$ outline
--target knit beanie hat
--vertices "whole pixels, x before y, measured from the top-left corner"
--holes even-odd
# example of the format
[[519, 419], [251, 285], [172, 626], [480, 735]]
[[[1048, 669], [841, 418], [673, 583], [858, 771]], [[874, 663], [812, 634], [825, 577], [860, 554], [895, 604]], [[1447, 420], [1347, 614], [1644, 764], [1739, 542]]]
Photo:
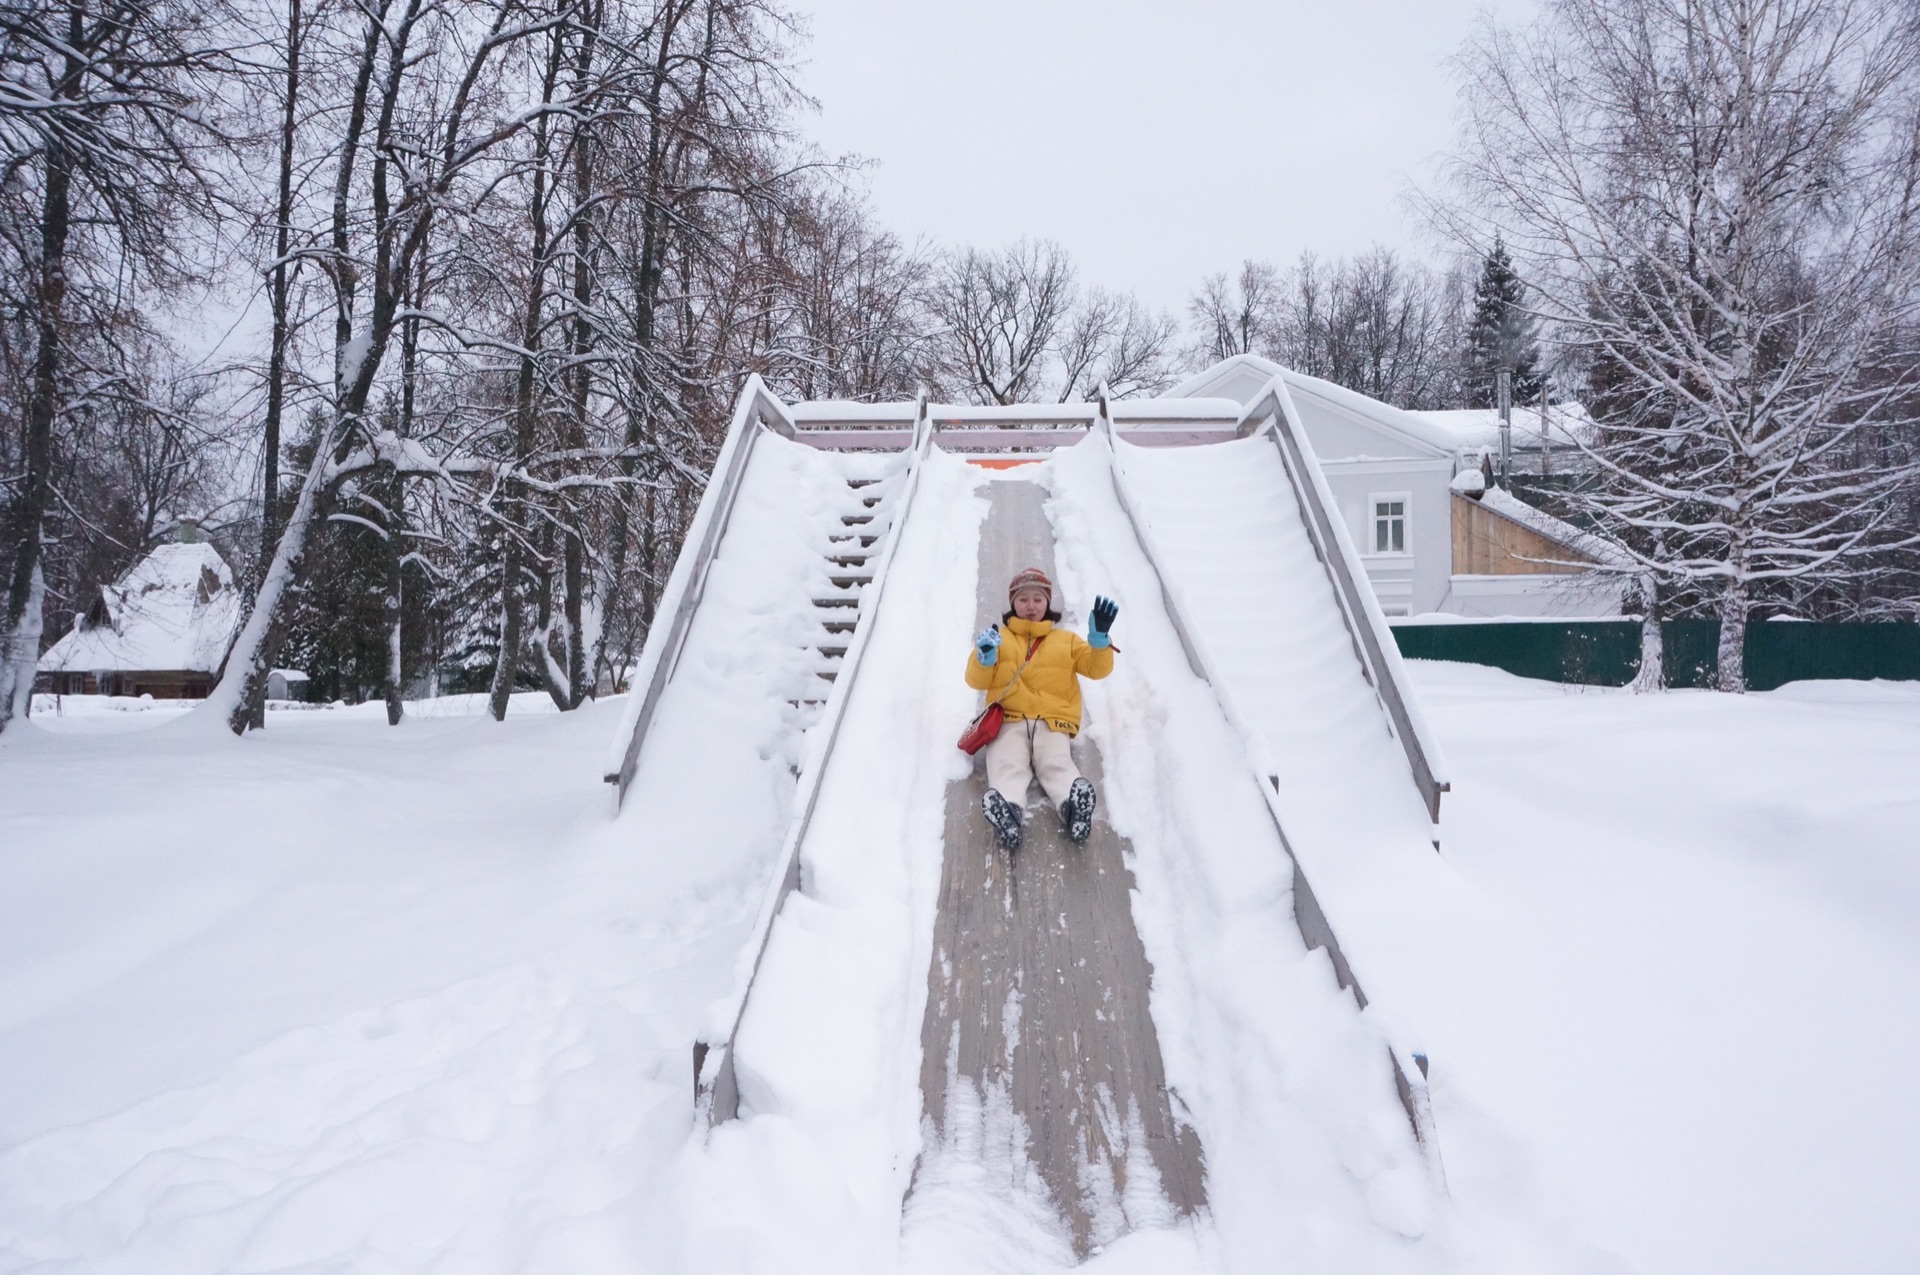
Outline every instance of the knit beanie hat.
[[1011, 580], [1008, 590], [1008, 596], [1010, 604], [1016, 593], [1025, 588], [1038, 588], [1045, 591], [1050, 602], [1054, 588], [1050, 579], [1037, 567], [1029, 567], [1017, 573]]

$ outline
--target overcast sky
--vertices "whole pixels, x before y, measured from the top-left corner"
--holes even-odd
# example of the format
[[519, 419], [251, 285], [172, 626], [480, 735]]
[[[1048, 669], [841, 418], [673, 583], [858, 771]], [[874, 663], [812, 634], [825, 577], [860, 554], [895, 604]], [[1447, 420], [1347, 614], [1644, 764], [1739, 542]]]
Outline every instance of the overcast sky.
[[1253, 256], [1287, 263], [1305, 249], [1343, 256], [1379, 242], [1427, 255], [1427, 245], [1402, 196], [1409, 185], [1429, 181], [1432, 159], [1451, 139], [1454, 95], [1446, 64], [1483, 9], [1514, 19], [1532, 10], [1531, 0], [1268, 0], [1264, 3], [1037, 0], [967, 0], [945, 4], [902, 0], [795, 0], [813, 19], [800, 79], [822, 108], [806, 125], [828, 153], [855, 152], [878, 162], [867, 179], [880, 219], [904, 239], [990, 246], [1026, 235], [1056, 239], [1072, 253], [1084, 282], [1137, 291], [1152, 304], [1179, 309], [1202, 276]]

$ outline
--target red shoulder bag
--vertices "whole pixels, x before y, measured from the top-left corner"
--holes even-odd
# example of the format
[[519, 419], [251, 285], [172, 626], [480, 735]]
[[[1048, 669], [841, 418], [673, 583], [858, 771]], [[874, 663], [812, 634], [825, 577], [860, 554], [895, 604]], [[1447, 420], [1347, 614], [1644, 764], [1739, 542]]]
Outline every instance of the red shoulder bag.
[[1001, 703], [1014, 686], [1046, 635], [1032, 640], [1026, 656], [1013, 678], [995, 699], [988, 703], [971, 722], [958, 741], [958, 748], [971, 756], [996, 738], [1004, 722], [1004, 710]]

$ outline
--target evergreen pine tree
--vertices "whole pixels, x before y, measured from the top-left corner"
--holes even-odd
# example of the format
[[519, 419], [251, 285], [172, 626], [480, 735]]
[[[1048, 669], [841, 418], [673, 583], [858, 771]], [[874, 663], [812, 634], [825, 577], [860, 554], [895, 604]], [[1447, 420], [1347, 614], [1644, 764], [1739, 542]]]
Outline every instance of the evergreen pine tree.
[[1534, 321], [1525, 311], [1525, 287], [1515, 271], [1501, 238], [1496, 237], [1475, 287], [1472, 313], [1465, 341], [1465, 386], [1470, 406], [1491, 408], [1497, 406], [1497, 373], [1503, 366], [1512, 369], [1512, 402], [1518, 406], [1536, 402], [1546, 379], [1539, 370], [1539, 350], [1534, 338]]

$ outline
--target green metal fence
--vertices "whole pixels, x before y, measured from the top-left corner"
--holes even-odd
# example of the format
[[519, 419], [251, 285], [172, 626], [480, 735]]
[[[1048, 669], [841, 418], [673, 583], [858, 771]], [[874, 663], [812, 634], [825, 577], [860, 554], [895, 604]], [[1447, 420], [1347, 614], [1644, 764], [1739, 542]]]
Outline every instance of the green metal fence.
[[[1487, 664], [1525, 677], [1579, 684], [1621, 686], [1633, 680], [1639, 665], [1640, 624], [1632, 619], [1554, 622], [1483, 622], [1395, 626], [1393, 631], [1403, 657]], [[1748, 627], [1744, 656], [1745, 679], [1752, 690], [1770, 690], [1791, 681], [1814, 679], [1862, 679], [1920, 680], [1920, 625], [1908, 623], [1828, 623], [1756, 621]], [[1719, 622], [1712, 620], [1674, 620], [1662, 624], [1664, 670], [1670, 687], [1709, 687], [1716, 681]]]

